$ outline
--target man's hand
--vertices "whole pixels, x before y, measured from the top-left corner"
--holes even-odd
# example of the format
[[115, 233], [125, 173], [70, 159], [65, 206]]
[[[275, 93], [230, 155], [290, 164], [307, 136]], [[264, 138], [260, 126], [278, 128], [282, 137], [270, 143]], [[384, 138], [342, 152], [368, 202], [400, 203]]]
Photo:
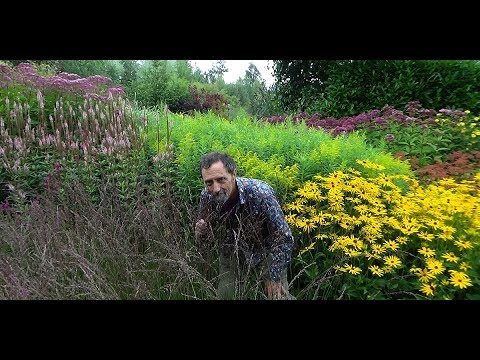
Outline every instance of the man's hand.
[[208, 226], [207, 221], [206, 223], [204, 219], [199, 219], [201, 220], [198, 220], [195, 226], [195, 236], [197, 237], [206, 235], [208, 230]]
[[281, 282], [274, 282], [270, 280], [266, 280], [265, 283], [265, 292], [267, 296], [267, 299], [272, 300], [278, 300], [284, 298], [287, 294], [287, 293]]

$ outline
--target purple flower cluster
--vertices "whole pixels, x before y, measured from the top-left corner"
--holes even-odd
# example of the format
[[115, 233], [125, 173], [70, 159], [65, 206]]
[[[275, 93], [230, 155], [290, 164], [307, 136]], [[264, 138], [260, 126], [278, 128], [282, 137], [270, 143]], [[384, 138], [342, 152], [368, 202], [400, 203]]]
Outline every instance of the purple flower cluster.
[[[321, 114], [317, 113], [310, 115], [303, 113], [297, 114], [291, 118], [294, 123], [298, 123], [304, 120], [307, 127], [319, 128], [320, 127], [334, 135], [350, 133], [357, 129], [358, 124], [369, 122], [381, 115], [379, 110], [374, 110], [368, 113], [363, 113], [356, 116], [349, 117], [345, 117], [337, 119], [332, 117], [321, 118]], [[285, 121], [287, 117], [286, 115], [282, 116], [274, 116], [266, 118], [262, 118], [261, 121], [272, 123], [277, 123]]]
[[449, 116], [455, 118], [462, 118], [467, 116], [468, 115], [464, 112], [459, 110], [441, 109], [438, 112], [446, 116]]
[[8, 199], [3, 202], [0, 202], [0, 210], [9, 210], [11, 206], [10, 205], [8, 201]]
[[53, 76], [43, 76], [38, 73], [32, 64], [28, 63], [20, 63], [14, 69], [6, 65], [0, 64], [0, 88], [6, 88], [13, 85], [18, 84], [43, 92], [56, 91], [67, 94], [79, 95], [86, 97], [92, 97], [92, 93], [96, 95], [96, 99], [103, 101], [113, 97], [119, 97], [123, 98], [125, 95], [123, 88], [119, 85], [112, 86], [112, 80], [105, 76], [95, 75], [83, 78], [76, 74], [60, 73]]
[[[322, 118], [318, 112], [312, 115], [304, 113], [297, 114], [292, 117], [292, 121], [296, 124], [304, 120], [307, 127], [322, 128], [333, 135], [347, 134], [362, 128], [378, 128], [387, 129], [389, 121], [393, 121], [401, 125], [417, 124], [422, 129], [436, 124], [434, 118], [437, 112], [432, 109], [424, 109], [418, 100], [407, 103], [406, 108], [407, 115], [391, 106], [387, 105], [380, 110], [376, 109], [369, 112], [360, 114], [355, 116], [343, 117], [338, 119], [331, 117]], [[286, 121], [287, 115], [275, 116], [260, 119], [273, 124]], [[465, 112], [442, 109], [440, 112], [455, 117], [465, 116]], [[387, 141], [393, 141], [388, 137]]]
[[433, 109], [427, 109], [423, 108], [421, 103], [418, 101], [411, 101], [406, 104], [406, 113], [410, 116], [416, 118], [422, 119], [422, 120], [431, 118], [435, 117], [437, 112]]
[[281, 116], [272, 116], [267, 118], [263, 118], [260, 120], [274, 124], [277, 123], [281, 123], [287, 120], [287, 115], [283, 115]]
[[392, 142], [395, 140], [395, 136], [392, 134], [386, 134], [384, 138], [386, 141], [391, 143]]
[[221, 94], [213, 93], [208, 93], [203, 87], [199, 92], [195, 85], [189, 88], [191, 98], [185, 101], [181, 101], [171, 108], [177, 112], [181, 112], [190, 113], [194, 111], [198, 111], [203, 113], [209, 110], [213, 110], [217, 114], [223, 114], [226, 110], [229, 104], [227, 99]]

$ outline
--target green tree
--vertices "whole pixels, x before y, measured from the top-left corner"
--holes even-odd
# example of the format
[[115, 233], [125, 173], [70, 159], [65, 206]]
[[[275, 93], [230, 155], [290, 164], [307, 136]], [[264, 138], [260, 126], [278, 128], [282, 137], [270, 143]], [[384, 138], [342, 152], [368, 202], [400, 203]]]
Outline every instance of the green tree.
[[154, 106], [160, 103], [164, 98], [167, 85], [167, 65], [165, 60], [153, 60], [144, 62], [136, 80], [132, 85], [132, 89], [134, 92], [135, 97], [143, 106]]
[[223, 74], [229, 70], [226, 68], [225, 61], [223, 60], [217, 60], [213, 65], [207, 72], [207, 76], [208, 82], [213, 83], [218, 81], [221, 79], [223, 80]]
[[478, 61], [467, 60], [302, 60], [274, 60], [275, 92], [275, 100], [286, 112], [318, 112], [334, 117], [349, 116], [388, 105], [399, 107], [410, 101], [419, 101], [424, 107], [438, 109], [447, 107], [480, 110], [480, 66]]
[[150, 60], [142, 62], [137, 79], [132, 83], [131, 90], [131, 95], [142, 105], [147, 107], [160, 105], [165, 103], [171, 106], [186, 100], [189, 96], [189, 81], [178, 76], [177, 60]]
[[120, 82], [125, 86], [129, 86], [132, 82], [136, 80], [138, 71], [140, 67], [140, 64], [135, 60], [120, 60], [120, 62], [123, 67], [124, 71], [123, 70], [123, 75]]
[[202, 72], [199, 68], [195, 68], [193, 72], [193, 82], [203, 83], [207, 83], [208, 81], [206, 73]]
[[267, 115], [268, 109], [268, 105], [267, 103], [269, 99], [268, 92], [266, 87], [266, 83], [257, 67], [252, 63], [250, 63], [245, 73], [244, 80], [246, 91], [248, 95], [248, 104], [247, 108], [248, 112], [257, 117], [262, 117]]
[[275, 82], [274, 87], [275, 99], [285, 111], [297, 112], [301, 112], [307, 107], [314, 97], [325, 91], [325, 84], [329, 77], [330, 69], [338, 64], [338, 61], [328, 60], [273, 60], [273, 66]]
[[260, 72], [256, 66], [252, 63], [249, 63], [249, 65], [245, 73], [244, 80], [245, 78], [245, 83], [252, 86], [257, 83], [259, 83], [265, 86], [265, 81], [262, 77]]
[[190, 82], [194, 82], [193, 70], [192, 66], [188, 60], [177, 60], [176, 63], [176, 72], [178, 77], [186, 80]]

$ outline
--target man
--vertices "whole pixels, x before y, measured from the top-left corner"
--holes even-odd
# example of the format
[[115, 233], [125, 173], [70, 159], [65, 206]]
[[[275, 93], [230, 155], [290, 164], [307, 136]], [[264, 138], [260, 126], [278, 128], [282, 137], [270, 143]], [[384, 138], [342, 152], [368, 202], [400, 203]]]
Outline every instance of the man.
[[287, 272], [287, 266], [290, 261], [294, 239], [278, 201], [271, 186], [260, 180], [241, 177], [237, 177], [236, 165], [234, 161], [227, 153], [212, 152], [203, 156], [200, 163], [200, 172], [206, 188], [201, 192], [199, 215], [195, 227], [195, 237], [202, 241], [213, 234], [213, 228], [223, 224], [227, 234], [222, 238], [219, 251], [220, 255], [220, 274], [217, 292], [219, 297], [223, 299], [230, 299], [238, 295], [241, 277], [252, 271], [260, 274], [260, 278], [264, 281], [264, 290], [268, 299], [288, 299], [292, 298], [288, 291]]

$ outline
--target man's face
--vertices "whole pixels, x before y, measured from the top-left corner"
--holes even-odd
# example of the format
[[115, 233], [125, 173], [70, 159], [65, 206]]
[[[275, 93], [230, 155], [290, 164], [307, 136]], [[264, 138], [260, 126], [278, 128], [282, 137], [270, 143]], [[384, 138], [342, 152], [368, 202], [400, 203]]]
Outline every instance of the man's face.
[[213, 199], [217, 205], [222, 205], [232, 194], [235, 189], [236, 183], [235, 184], [236, 173], [235, 169], [233, 175], [229, 173], [222, 162], [218, 161], [219, 162], [214, 163], [207, 169], [202, 169], [202, 177], [204, 181], [205, 187], [208, 192], [213, 195]]

